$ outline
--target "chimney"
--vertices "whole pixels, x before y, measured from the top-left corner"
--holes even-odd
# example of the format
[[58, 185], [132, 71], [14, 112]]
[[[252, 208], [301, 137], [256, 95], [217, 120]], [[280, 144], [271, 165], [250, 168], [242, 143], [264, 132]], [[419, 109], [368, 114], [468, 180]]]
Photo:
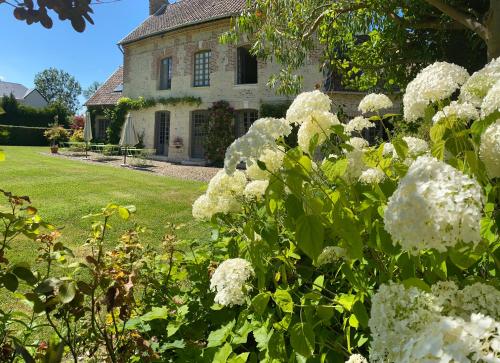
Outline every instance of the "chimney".
[[149, 0], [149, 13], [150, 15], [154, 15], [164, 4], [168, 4], [168, 0]]

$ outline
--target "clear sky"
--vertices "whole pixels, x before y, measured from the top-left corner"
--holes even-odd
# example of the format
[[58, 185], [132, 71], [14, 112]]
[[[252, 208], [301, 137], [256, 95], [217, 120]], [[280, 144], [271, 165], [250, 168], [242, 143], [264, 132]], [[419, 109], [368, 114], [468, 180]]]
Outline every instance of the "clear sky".
[[49, 67], [54, 67], [62, 69], [73, 75], [81, 84], [83, 89], [94, 81], [104, 82], [118, 66], [122, 64], [122, 55], [116, 44], [121, 39], [142, 22], [148, 15], [148, 0], [123, 0], [114, 3], [93, 5], [94, 13], [92, 17], [96, 25], [87, 24], [86, 32], [78, 33], [73, 30], [69, 21], [60, 22], [55, 13], [50, 13], [55, 25], [49, 30], [44, 28], [39, 24], [28, 25], [24, 22], [16, 20], [12, 14], [13, 8], [6, 4], [0, 4], [0, 78], [6, 81], [21, 83], [28, 87], [32, 87], [35, 74]]

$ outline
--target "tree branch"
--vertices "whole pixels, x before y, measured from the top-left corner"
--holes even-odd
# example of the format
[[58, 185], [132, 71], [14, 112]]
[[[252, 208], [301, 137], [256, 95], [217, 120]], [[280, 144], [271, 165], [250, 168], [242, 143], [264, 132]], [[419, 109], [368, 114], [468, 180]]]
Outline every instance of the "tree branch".
[[467, 28], [473, 31], [477, 34], [484, 40], [486, 40], [488, 36], [487, 32], [487, 28], [481, 23], [464, 13], [449, 5], [445, 3], [441, 0], [424, 0], [429, 4], [433, 6]]

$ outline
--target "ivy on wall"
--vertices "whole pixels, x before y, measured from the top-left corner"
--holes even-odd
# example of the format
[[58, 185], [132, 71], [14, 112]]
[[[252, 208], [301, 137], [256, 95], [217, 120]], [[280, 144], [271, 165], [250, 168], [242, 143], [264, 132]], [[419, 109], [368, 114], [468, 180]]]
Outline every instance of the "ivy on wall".
[[119, 142], [121, 130], [128, 112], [134, 110], [140, 110], [150, 108], [160, 104], [167, 106], [173, 106], [181, 104], [195, 105], [198, 106], [202, 103], [201, 98], [190, 96], [183, 96], [181, 97], [172, 97], [150, 98], [139, 97], [135, 99], [124, 97], [119, 100], [115, 106], [91, 106], [89, 108], [94, 126], [95, 117], [100, 114], [104, 114], [105, 118], [110, 120], [110, 124], [107, 130], [107, 143], [116, 144]]

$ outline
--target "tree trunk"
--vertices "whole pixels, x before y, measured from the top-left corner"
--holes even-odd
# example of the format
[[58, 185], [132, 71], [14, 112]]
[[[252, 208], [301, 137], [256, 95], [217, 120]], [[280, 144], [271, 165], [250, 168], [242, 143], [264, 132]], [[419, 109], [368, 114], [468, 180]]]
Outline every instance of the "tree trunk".
[[488, 61], [489, 61], [495, 58], [500, 57], [500, 0], [490, 0], [490, 8], [486, 19], [485, 24], [487, 31], [487, 35], [485, 40], [487, 47]]

